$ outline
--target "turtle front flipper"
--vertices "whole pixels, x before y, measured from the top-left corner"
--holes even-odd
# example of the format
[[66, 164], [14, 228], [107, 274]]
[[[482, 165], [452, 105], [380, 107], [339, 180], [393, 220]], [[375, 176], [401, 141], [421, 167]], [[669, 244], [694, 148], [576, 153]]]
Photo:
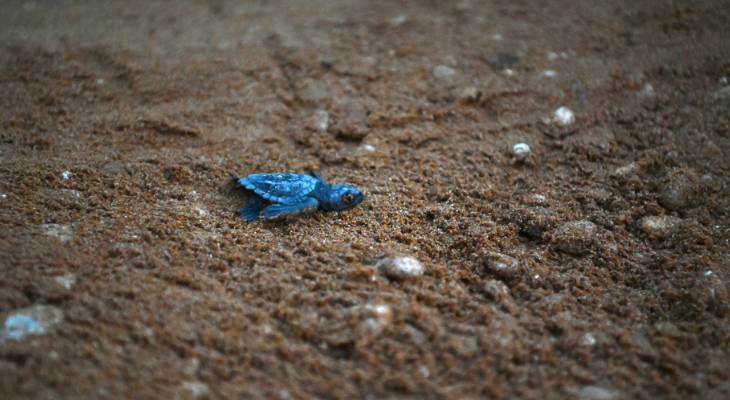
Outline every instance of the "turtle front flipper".
[[263, 209], [262, 216], [264, 219], [273, 220], [289, 216], [293, 216], [302, 213], [312, 211], [318, 208], [319, 204], [318, 200], [310, 197], [305, 199], [300, 202], [291, 204], [273, 204], [268, 206]]
[[240, 215], [245, 221], [250, 222], [256, 220], [261, 212], [264, 208], [264, 202], [260, 197], [256, 195], [251, 195], [248, 200], [244, 207], [240, 211]]

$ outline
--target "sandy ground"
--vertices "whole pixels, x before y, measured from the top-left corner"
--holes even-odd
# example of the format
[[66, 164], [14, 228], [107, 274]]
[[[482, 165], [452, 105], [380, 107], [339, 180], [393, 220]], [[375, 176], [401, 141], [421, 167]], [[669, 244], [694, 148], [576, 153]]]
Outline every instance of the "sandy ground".
[[[0, 3], [0, 317], [0, 393], [2, 399], [130, 398], [433, 398], [730, 399], [730, 195], [730, 9], [726, 1], [288, 1], [4, 1]], [[288, 221], [244, 223], [237, 215], [243, 195], [230, 187], [231, 177], [259, 172], [316, 170], [331, 181], [356, 183], [366, 194], [365, 202], [349, 212], [316, 214]], [[425, 268], [422, 275], [397, 270], [396, 256], [414, 257]], [[516, 143], [528, 143], [530, 154], [513, 152]]]

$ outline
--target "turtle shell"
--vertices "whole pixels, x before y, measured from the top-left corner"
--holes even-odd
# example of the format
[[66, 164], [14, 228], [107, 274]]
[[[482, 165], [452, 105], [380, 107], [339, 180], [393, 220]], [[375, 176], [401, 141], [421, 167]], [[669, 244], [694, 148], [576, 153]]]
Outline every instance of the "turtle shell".
[[254, 174], [239, 179], [239, 184], [245, 188], [252, 191], [266, 200], [276, 203], [287, 204], [299, 203], [304, 198], [313, 192], [319, 180], [313, 176], [300, 174], [288, 173], [267, 173], [263, 174]]

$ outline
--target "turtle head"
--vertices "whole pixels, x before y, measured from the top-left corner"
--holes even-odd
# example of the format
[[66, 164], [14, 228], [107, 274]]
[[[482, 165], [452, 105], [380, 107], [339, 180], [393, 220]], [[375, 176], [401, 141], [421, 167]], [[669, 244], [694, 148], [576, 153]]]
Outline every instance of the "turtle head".
[[331, 186], [323, 202], [323, 209], [331, 211], [339, 211], [351, 208], [361, 203], [364, 197], [363, 193], [353, 185], [345, 184], [336, 184]]

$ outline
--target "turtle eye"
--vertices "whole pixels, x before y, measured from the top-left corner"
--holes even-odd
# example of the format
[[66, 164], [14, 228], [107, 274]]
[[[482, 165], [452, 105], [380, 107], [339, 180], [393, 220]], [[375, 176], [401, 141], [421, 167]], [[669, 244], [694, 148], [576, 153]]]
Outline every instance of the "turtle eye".
[[345, 193], [341, 198], [341, 199], [345, 204], [349, 204], [353, 202], [354, 198], [354, 196], [352, 193], [348, 192], [349, 193]]

